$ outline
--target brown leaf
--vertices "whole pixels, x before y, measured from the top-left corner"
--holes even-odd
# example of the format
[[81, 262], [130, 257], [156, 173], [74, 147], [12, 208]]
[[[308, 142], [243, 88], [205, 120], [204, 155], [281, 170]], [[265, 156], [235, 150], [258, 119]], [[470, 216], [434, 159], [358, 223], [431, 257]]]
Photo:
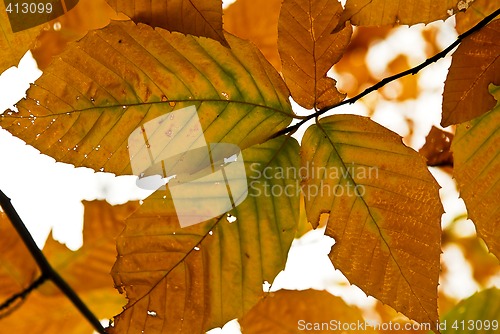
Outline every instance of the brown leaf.
[[[455, 137], [452, 143], [452, 149], [454, 156], [454, 177], [457, 181], [460, 196], [465, 202], [469, 218], [474, 222], [478, 235], [483, 238], [490, 251], [500, 260], [500, 217], [498, 213], [500, 206], [500, 171], [500, 158], [498, 151], [500, 144], [500, 133], [499, 129], [500, 119], [500, 102], [496, 106], [490, 111], [470, 121], [457, 125]], [[491, 91], [496, 100], [500, 101], [500, 87], [492, 85]]]
[[430, 131], [426, 138], [426, 141], [424, 145], [419, 151], [419, 153], [426, 157], [428, 166], [453, 166], [453, 157], [450, 149], [453, 138], [453, 134], [444, 131], [434, 126], [433, 125]]
[[478, 32], [465, 39], [454, 53], [452, 57], [452, 63], [445, 82], [443, 97], [443, 111], [441, 125], [444, 127], [454, 124], [463, 123], [481, 115], [494, 107], [496, 103], [494, 98], [488, 92], [488, 84], [493, 83], [500, 86], [500, 38], [500, 21], [496, 20], [487, 25]]
[[225, 30], [241, 38], [249, 40], [255, 44], [271, 64], [279, 71], [281, 70], [281, 61], [279, 56], [277, 43], [278, 37], [278, 19], [281, 6], [281, 0], [238, 0], [225, 9], [223, 19]]
[[344, 22], [349, 21], [354, 25], [365, 26], [381, 26], [399, 24], [404, 24], [411, 25], [419, 23], [429, 23], [438, 20], [443, 20], [449, 17], [451, 12], [458, 10], [457, 3], [462, 2], [458, 0], [442, 0], [438, 1], [432, 0], [347, 0], [344, 12], [339, 22], [339, 26], [343, 26]]
[[122, 12], [131, 18], [134, 22], [147, 24], [153, 27], [161, 27], [171, 31], [175, 31], [196, 36], [207, 37], [218, 41], [227, 46], [227, 44], [222, 28], [222, 2], [218, 0], [105, 0], [118, 12]]
[[[301, 291], [291, 290], [281, 290], [267, 294], [264, 298], [239, 320], [243, 334], [261, 334], [265, 333], [284, 334], [305, 332], [310, 333], [330, 333], [334, 332], [349, 333], [377, 333], [370, 326], [357, 328], [357, 324], [365, 324], [360, 310], [356, 307], [347, 305], [342, 298], [334, 296], [327, 292], [309, 289]], [[321, 323], [328, 323], [328, 328], [322, 327]], [[352, 326], [356, 324], [351, 328], [345, 326]]]
[[428, 170], [423, 157], [402, 143], [401, 137], [367, 118], [353, 115], [337, 115], [323, 118], [307, 129], [302, 140], [302, 165], [306, 170], [303, 190], [306, 198], [306, 210], [310, 223], [317, 224], [322, 213], [330, 213], [325, 233], [336, 240], [329, 255], [332, 262], [353, 284], [412, 319], [434, 325], [438, 319], [437, 306], [437, 291], [439, 268], [442, 206], [439, 197], [439, 186]]
[[345, 94], [340, 94], [335, 87], [336, 81], [326, 76], [330, 68], [340, 59], [348, 44], [352, 33], [352, 29], [349, 24], [338, 33], [331, 34], [332, 29], [336, 26], [343, 9], [339, 2], [326, 0], [317, 1], [307, 0], [285, 0], [281, 9], [278, 28], [278, 46], [283, 68], [283, 75], [293, 98], [297, 103], [307, 109], [320, 108], [340, 102], [345, 98]]

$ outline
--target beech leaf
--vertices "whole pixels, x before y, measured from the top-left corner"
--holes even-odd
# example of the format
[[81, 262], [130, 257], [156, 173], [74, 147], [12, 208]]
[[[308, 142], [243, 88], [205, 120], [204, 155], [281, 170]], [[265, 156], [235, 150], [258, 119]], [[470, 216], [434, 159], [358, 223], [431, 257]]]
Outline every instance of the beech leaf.
[[[327, 291], [309, 290], [300, 291], [292, 290], [279, 290], [268, 294], [243, 317], [239, 320], [243, 333], [250, 334], [273, 333], [277, 334], [296, 333], [301, 331], [319, 333], [330, 333], [334, 332], [349, 333], [377, 333], [374, 329], [369, 326], [358, 328], [358, 324], [365, 324], [360, 310], [356, 307], [347, 305], [342, 298], [334, 296]], [[325, 328], [324, 323], [328, 323], [328, 328]]]
[[122, 12], [132, 19], [135, 23], [143, 23], [155, 27], [160, 27], [170, 31], [175, 31], [190, 35], [207, 37], [218, 41], [227, 46], [227, 44], [222, 28], [222, 1], [218, 0], [105, 0], [118, 12]]
[[[44, 254], [54, 268], [66, 281], [93, 313], [100, 319], [110, 318], [112, 314], [121, 310], [126, 301], [113, 287], [109, 272], [116, 257], [116, 238], [123, 227], [123, 219], [137, 208], [138, 203], [131, 202], [120, 206], [112, 206], [102, 201], [85, 202], [83, 238], [84, 242], [83, 247], [74, 252], [65, 247], [50, 236], [43, 250]], [[15, 312], [8, 313], [1, 317], [1, 326], [12, 333], [45, 333], [49, 334], [64, 333], [87, 334], [92, 331], [92, 327], [63, 293], [51, 281], [47, 281], [28, 294], [22, 303], [16, 303], [11, 307], [18, 307]], [[12, 246], [12, 250], [3, 249], [1, 254], [3, 267], [8, 268], [13, 256], [17, 259], [14, 265], [9, 268], [10, 277], [3, 276], [4, 272], [0, 270], [1, 297], [2, 301], [25, 288], [40, 275], [40, 271], [13, 228], [6, 228], [3, 213], [0, 213], [1, 239], [0, 247]], [[11, 279], [16, 280], [20, 285], [17, 291], [7, 288]], [[44, 315], [30, 318], [27, 322], [26, 315]], [[21, 278], [17, 274], [21, 269], [24, 273]], [[8, 240], [16, 240], [14, 244]]]
[[224, 11], [223, 19], [224, 29], [230, 33], [238, 36], [243, 39], [248, 39], [256, 45], [270, 63], [279, 71], [281, 70], [281, 62], [277, 47], [278, 33], [278, 21], [281, 4], [281, 0], [238, 0], [227, 7]]
[[288, 97], [289, 92], [278, 74], [253, 45], [227, 34], [230, 50], [214, 40], [184, 35], [130, 22], [113, 22], [105, 28], [91, 32], [79, 41], [69, 45], [27, 92], [27, 98], [16, 104], [20, 113], [8, 112], [0, 115], [0, 126], [39, 150], [59, 161], [118, 174], [132, 174], [127, 141], [129, 136], [147, 122], [175, 110], [190, 107], [196, 107], [207, 143], [227, 142], [237, 145], [242, 149], [264, 141], [274, 133], [284, 128], [291, 122], [293, 115]]
[[493, 83], [500, 86], [500, 40], [496, 37], [500, 35], [500, 20], [495, 20], [462, 42], [452, 56], [452, 63], [449, 70], [445, 84], [443, 95], [443, 112], [441, 124], [444, 127], [454, 124], [463, 123], [481, 115], [494, 107], [496, 103], [494, 98], [488, 93], [488, 84]]
[[438, 319], [437, 306], [441, 228], [440, 222], [443, 211], [438, 192], [439, 186], [427, 169], [425, 159], [403, 144], [400, 136], [364, 117], [351, 115], [337, 115], [321, 119], [318, 123], [307, 129], [302, 141], [302, 166], [306, 168], [303, 191], [306, 199], [306, 210], [309, 221], [316, 227], [322, 213], [330, 213], [325, 233], [336, 240], [329, 255], [332, 262], [351, 282], [359, 287], [366, 293], [373, 296], [414, 320], [435, 325]]
[[[286, 169], [299, 171], [299, 146], [294, 138], [280, 137], [243, 151], [249, 187], [248, 196], [240, 205], [223, 215], [196, 225], [180, 228], [169, 187], [162, 191], [158, 191], [146, 199], [140, 209], [127, 220], [126, 227], [117, 242], [118, 257], [112, 272], [115, 283], [119, 290], [126, 292], [129, 302], [122, 313], [115, 318], [115, 324], [110, 333], [151, 331], [157, 333], [201, 333], [212, 328], [224, 325], [227, 321], [241, 316], [253, 306], [263, 294], [262, 285], [265, 281], [271, 282], [284, 267], [290, 246], [296, 232], [299, 216], [300, 180], [294, 172], [278, 174]], [[210, 193], [200, 192], [195, 201], [200, 204]], [[275, 195], [281, 191], [282, 195]]]
[[347, 21], [354, 25], [365, 26], [381, 26], [398, 24], [413, 25], [419, 23], [428, 23], [439, 20], [444, 20], [452, 15], [459, 10], [465, 9], [468, 5], [468, 1], [456, 0], [442, 0], [438, 1], [432, 0], [346, 0], [345, 10], [339, 23], [340, 27]]
[[[500, 176], [498, 172], [500, 165], [498, 150], [500, 146], [500, 133], [499, 129], [500, 119], [500, 102], [496, 106], [490, 111], [470, 121], [457, 125], [455, 137], [452, 143], [452, 149], [454, 156], [454, 177], [457, 182], [460, 195], [466, 205], [469, 217], [474, 222], [478, 235], [483, 238], [489, 249], [496, 257], [500, 260], [500, 217], [498, 213], [500, 206], [500, 197], [496, 194], [500, 194]], [[500, 87], [492, 85], [490, 90], [495, 98], [500, 101]]]
[[282, 63], [283, 75], [294, 100], [300, 105], [307, 109], [320, 108], [340, 102], [345, 98], [345, 94], [340, 94], [335, 87], [336, 81], [326, 76], [331, 67], [340, 60], [350, 40], [352, 33], [352, 28], [348, 25], [337, 33], [331, 34], [332, 29], [336, 26], [343, 9], [339, 2], [326, 0], [317, 1], [307, 0], [285, 0], [281, 9], [278, 28], [278, 45]]

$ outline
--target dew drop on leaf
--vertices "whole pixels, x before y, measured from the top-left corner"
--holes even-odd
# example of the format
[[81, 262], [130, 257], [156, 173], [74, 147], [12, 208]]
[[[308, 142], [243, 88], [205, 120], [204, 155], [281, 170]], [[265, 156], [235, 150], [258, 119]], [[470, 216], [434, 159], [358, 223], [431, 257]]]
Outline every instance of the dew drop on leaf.
[[236, 221], [237, 219], [238, 218], [228, 213], [226, 218], [229, 223], [232, 223]]

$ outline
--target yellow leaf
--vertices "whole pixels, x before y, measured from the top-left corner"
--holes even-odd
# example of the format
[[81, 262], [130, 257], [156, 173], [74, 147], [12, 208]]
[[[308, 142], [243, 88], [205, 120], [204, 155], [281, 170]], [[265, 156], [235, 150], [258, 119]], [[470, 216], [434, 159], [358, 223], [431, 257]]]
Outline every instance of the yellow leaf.
[[364, 327], [365, 322], [359, 309], [355, 307], [347, 305], [342, 298], [334, 296], [326, 291], [308, 290], [299, 291], [291, 290], [280, 290], [268, 294], [246, 314], [239, 320], [243, 334], [256, 334], [267, 333], [282, 334], [306, 332], [311, 333], [330, 333], [334, 332], [345, 333], [377, 333], [370, 326]]
[[457, 0], [442, 0], [438, 1], [432, 0], [347, 0], [343, 14], [339, 25], [343, 26], [344, 22], [349, 21], [354, 25], [367, 26], [381, 26], [398, 24], [413, 25], [419, 23], [429, 23], [438, 20], [444, 20], [460, 9], [465, 8], [458, 4], [463, 2], [465, 6], [465, 1]]
[[91, 32], [78, 42], [71, 43], [27, 92], [27, 98], [17, 104], [20, 113], [9, 112], [0, 115], [0, 126], [31, 145], [59, 161], [120, 174], [131, 174], [131, 169], [127, 141], [132, 132], [147, 122], [175, 110], [194, 106], [197, 110], [207, 143], [225, 142], [238, 145], [242, 149], [264, 141], [274, 133], [286, 127], [293, 117], [287, 88], [278, 74], [255, 47], [231, 35], [226, 35], [231, 49], [226, 48], [214, 40], [184, 35], [130, 22], [112, 22], [107, 28]]
[[278, 52], [277, 42], [278, 36], [278, 19], [281, 6], [281, 0], [238, 0], [225, 9], [223, 19], [225, 30], [243, 39], [247, 39], [253, 42], [259, 49], [270, 63], [279, 71], [281, 70], [281, 61]]
[[285, 0], [281, 9], [278, 28], [278, 45], [282, 63], [283, 75], [294, 100], [306, 109], [319, 108], [340, 102], [345, 98], [345, 94], [340, 94], [335, 87], [336, 81], [326, 76], [331, 67], [340, 60], [350, 40], [352, 29], [349, 25], [336, 34], [330, 33], [337, 24], [343, 8], [339, 2], [326, 0], [317, 1], [307, 0]]
[[[500, 216], [498, 212], [500, 205], [500, 181], [500, 176], [498, 172], [500, 165], [500, 160], [498, 156], [498, 149], [500, 145], [500, 134], [499, 130], [500, 118], [500, 102], [496, 106], [490, 111], [481, 116], [457, 126], [456, 134], [452, 144], [452, 149], [454, 156], [454, 176], [457, 181], [460, 194], [466, 204], [469, 217], [474, 221], [478, 235], [483, 238], [489, 249], [500, 260]], [[495, 98], [500, 101], [500, 87], [491, 85], [490, 90]]]
[[496, 37], [500, 35], [500, 21], [496, 20], [487, 25], [478, 32], [465, 39], [453, 54], [451, 67], [450, 67], [445, 84], [443, 95], [443, 112], [441, 124], [443, 127], [464, 122], [472, 119], [481, 115], [494, 107], [496, 103], [494, 99], [488, 92], [488, 86], [490, 82], [500, 86], [500, 40]]
[[330, 214], [325, 233], [336, 240], [329, 255], [332, 262], [350, 281], [364, 291], [416, 321], [430, 323], [434, 326], [438, 318], [437, 309], [437, 287], [438, 283], [441, 229], [440, 220], [443, 211], [438, 192], [439, 186], [427, 169], [424, 158], [402, 143], [401, 137], [367, 118], [353, 115], [337, 115], [321, 119], [317, 124], [307, 129], [302, 142], [302, 166], [306, 168], [303, 188], [306, 200], [306, 211], [310, 222], [316, 225], [322, 213], [326, 212]]
[[105, 0], [118, 12], [122, 12], [131, 18], [134, 22], [147, 24], [153, 27], [160, 27], [171, 31], [175, 31], [196, 36], [207, 37], [218, 41], [225, 45], [227, 45], [222, 28], [222, 1], [218, 0]]
[[[201, 333], [209, 329], [221, 326], [230, 320], [239, 317], [251, 308], [263, 294], [263, 281], [272, 282], [280, 270], [284, 268], [289, 248], [296, 232], [299, 214], [300, 179], [294, 172], [279, 174], [281, 168], [298, 171], [299, 157], [299, 146], [294, 138], [281, 137], [259, 145], [243, 150], [249, 188], [248, 195], [242, 203], [228, 213], [200, 224], [180, 228], [178, 219], [169, 189], [158, 191], [145, 200], [141, 208], [128, 219], [126, 227], [117, 242], [118, 257], [112, 272], [116, 287], [127, 294], [129, 301], [125, 309], [115, 320], [115, 325], [110, 333], [151, 331], [155, 333]], [[200, 193], [195, 203], [201, 203], [211, 193]], [[281, 196], [273, 196], [282, 191]]]

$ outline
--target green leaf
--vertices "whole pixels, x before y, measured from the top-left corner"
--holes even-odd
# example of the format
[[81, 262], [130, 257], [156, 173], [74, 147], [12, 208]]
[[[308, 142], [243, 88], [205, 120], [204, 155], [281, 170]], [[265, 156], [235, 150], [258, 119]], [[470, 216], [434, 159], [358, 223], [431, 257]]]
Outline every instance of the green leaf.
[[442, 334], [463, 333], [473, 334], [478, 333], [484, 334], [489, 333], [497, 333], [500, 328], [500, 290], [494, 287], [489, 289], [478, 292], [458, 304], [443, 317], [440, 324]]
[[[115, 320], [115, 326], [109, 333], [150, 331], [160, 333], [200, 333], [212, 328], [221, 326], [230, 320], [241, 316], [253, 306], [263, 294], [262, 285], [264, 281], [272, 282], [276, 276], [284, 267], [289, 249], [296, 232], [299, 217], [300, 181], [297, 174], [299, 163], [299, 146], [294, 138], [280, 137], [260, 145], [254, 146], [243, 151], [249, 188], [247, 198], [229, 213], [202, 223], [181, 229], [169, 189], [158, 191], [145, 200], [141, 208], [127, 220], [126, 227], [117, 242], [118, 257], [112, 272], [116, 287], [127, 294], [129, 301], [125, 309]], [[200, 192], [195, 202], [199, 203], [214, 194]], [[290, 172], [284, 173], [286, 167]]]
[[238, 145], [242, 149], [264, 141], [274, 133], [284, 128], [291, 122], [293, 115], [288, 97], [289, 92], [279, 75], [254, 46], [231, 35], [226, 35], [230, 50], [214, 40], [184, 35], [129, 22], [113, 22], [105, 28], [91, 32], [78, 42], [70, 44], [28, 91], [27, 98], [16, 105], [20, 113], [6, 112], [0, 118], [0, 126], [41, 151], [59, 161], [120, 174], [131, 174], [127, 140], [130, 134], [146, 122], [175, 110], [190, 106], [196, 107], [207, 143], [225, 142]]
[[322, 119], [307, 129], [302, 141], [302, 166], [305, 170], [303, 191], [306, 201], [306, 210], [309, 221], [316, 227], [322, 213], [330, 213], [325, 233], [336, 240], [329, 255], [332, 262], [349, 280], [364, 291], [416, 321], [435, 324], [438, 319], [437, 306], [437, 287], [440, 268], [439, 264], [441, 231], [440, 220], [443, 211], [438, 192], [439, 186], [427, 169], [425, 159], [402, 143], [401, 137], [367, 118], [353, 115], [336, 115]]
[[[498, 195], [500, 191], [500, 176], [498, 172], [500, 165], [498, 150], [500, 146], [500, 133], [499, 129], [500, 119], [500, 103], [497, 102], [496, 106], [490, 111], [472, 120], [458, 125], [451, 147], [454, 155], [454, 177], [457, 181], [459, 192], [466, 205], [469, 218], [473, 220], [478, 235], [483, 238], [489, 249], [500, 260], [500, 221], [499, 217], [500, 199]], [[500, 86], [490, 85], [490, 93], [500, 102]]]

